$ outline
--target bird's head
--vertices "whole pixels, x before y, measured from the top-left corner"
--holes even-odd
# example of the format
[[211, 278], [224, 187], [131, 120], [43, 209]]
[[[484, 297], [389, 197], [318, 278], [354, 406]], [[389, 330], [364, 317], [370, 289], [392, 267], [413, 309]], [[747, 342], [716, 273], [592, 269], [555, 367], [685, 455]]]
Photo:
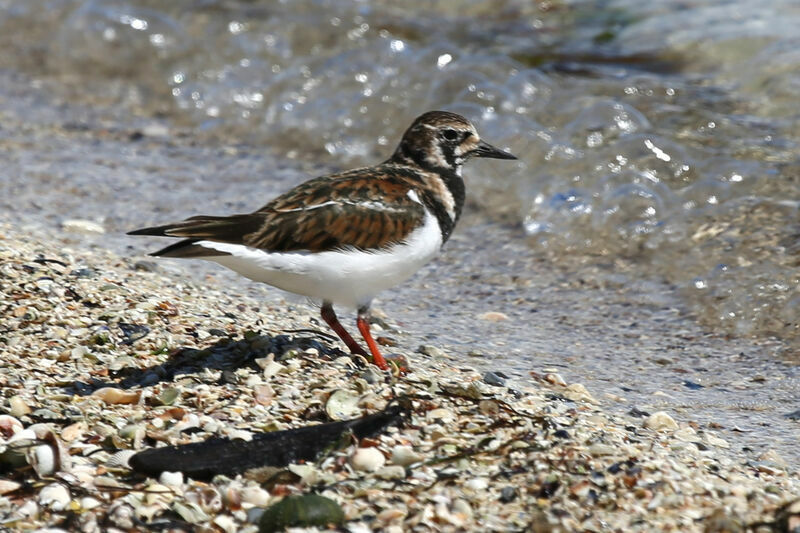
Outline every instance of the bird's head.
[[401, 141], [391, 160], [398, 163], [411, 164], [430, 170], [448, 170], [460, 174], [462, 165], [472, 157], [481, 157], [501, 159], [517, 159], [514, 155], [499, 149], [481, 140], [475, 128], [466, 118], [454, 113], [442, 111], [430, 111], [418, 117], [405, 132]]

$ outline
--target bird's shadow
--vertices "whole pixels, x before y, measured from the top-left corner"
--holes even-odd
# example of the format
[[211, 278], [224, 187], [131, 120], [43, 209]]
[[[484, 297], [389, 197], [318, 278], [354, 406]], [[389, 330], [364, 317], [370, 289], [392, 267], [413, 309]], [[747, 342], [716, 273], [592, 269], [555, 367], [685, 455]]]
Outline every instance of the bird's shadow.
[[[143, 368], [129, 366], [108, 372], [108, 379], [93, 378], [84, 381], [80, 380], [73, 381], [71, 393], [84, 396], [104, 387], [127, 389], [138, 387], [148, 387], [164, 382], [170, 382], [181, 376], [201, 374], [205, 369], [222, 371], [218, 382], [234, 384], [238, 381], [234, 371], [239, 368], [248, 367], [259, 370], [257, 360], [274, 353], [276, 361], [287, 360], [311, 348], [315, 349], [320, 358], [331, 359], [348, 354], [311, 336], [292, 336], [285, 334], [272, 336], [249, 331], [238, 339], [225, 336], [206, 348], [182, 347], [170, 351], [168, 360], [162, 363]], [[313, 333], [320, 337], [328, 337], [321, 332], [302, 330], [308, 333]]]

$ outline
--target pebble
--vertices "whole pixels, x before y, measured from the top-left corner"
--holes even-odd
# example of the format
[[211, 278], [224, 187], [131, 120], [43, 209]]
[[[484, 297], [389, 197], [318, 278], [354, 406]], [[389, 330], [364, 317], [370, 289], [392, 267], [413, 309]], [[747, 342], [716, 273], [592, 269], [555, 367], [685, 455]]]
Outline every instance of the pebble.
[[517, 496], [517, 488], [510, 486], [506, 486], [501, 489], [500, 500], [501, 502], [506, 503], [512, 502]]
[[553, 385], [566, 386], [567, 384], [563, 377], [556, 373], [547, 373], [544, 377], [545, 381]]
[[350, 455], [349, 462], [352, 468], [357, 471], [368, 472], [373, 472], [384, 466], [386, 458], [377, 448], [371, 447], [369, 448], [358, 448]]
[[583, 401], [589, 403], [597, 403], [597, 401], [593, 398], [583, 384], [576, 383], [566, 387], [564, 391], [562, 391], [562, 395], [567, 398], [574, 401]]
[[678, 429], [679, 427], [676, 421], [667, 413], [663, 411], [658, 411], [645, 418], [643, 425], [647, 428], [657, 431], [673, 431]]
[[402, 479], [406, 478], [406, 470], [403, 466], [395, 465], [389, 465], [378, 469], [375, 473], [376, 477], [387, 480]]
[[417, 351], [420, 353], [431, 357], [438, 358], [446, 357], [446, 353], [438, 347], [431, 345], [420, 345]]
[[502, 312], [490, 311], [491, 312], [486, 312], [479, 315], [478, 316], [479, 319], [491, 322], [496, 322], [505, 321], [509, 320], [509, 316]]
[[493, 372], [489, 371], [483, 374], [483, 379], [487, 384], [495, 386], [506, 386], [506, 379]]
[[710, 445], [721, 448], [730, 448], [730, 444], [726, 440], [711, 433], [705, 433], [704, 438], [705, 442]]
[[384, 381], [384, 376], [376, 369], [372, 367], [374, 366], [370, 366], [360, 373], [359, 377], [365, 380], [368, 384], [373, 385], [380, 383]]
[[92, 221], [79, 219], [72, 219], [62, 222], [62, 228], [66, 231], [75, 233], [100, 235], [105, 233], [105, 228], [100, 224]]

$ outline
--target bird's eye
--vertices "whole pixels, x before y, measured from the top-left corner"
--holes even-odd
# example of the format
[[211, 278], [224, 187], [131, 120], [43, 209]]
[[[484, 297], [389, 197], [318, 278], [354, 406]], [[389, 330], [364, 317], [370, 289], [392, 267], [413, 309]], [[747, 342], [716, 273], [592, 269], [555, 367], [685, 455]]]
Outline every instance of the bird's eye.
[[457, 139], [458, 137], [458, 132], [455, 130], [451, 129], [447, 129], [443, 131], [443, 136], [446, 140], [453, 141]]

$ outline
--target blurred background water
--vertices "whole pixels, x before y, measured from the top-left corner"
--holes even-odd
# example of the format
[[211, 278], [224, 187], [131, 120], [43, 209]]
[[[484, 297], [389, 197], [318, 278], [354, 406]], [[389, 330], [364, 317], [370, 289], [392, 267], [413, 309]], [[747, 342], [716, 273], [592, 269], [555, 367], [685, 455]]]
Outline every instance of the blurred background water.
[[[44, 159], [41, 145], [17, 146], [0, 122], [0, 147], [6, 157], [0, 204], [18, 217], [33, 216], [50, 223], [66, 218], [95, 218], [116, 236], [137, 224], [168, 221], [201, 212], [220, 213], [255, 209], [288, 185], [314, 174], [375, 162], [389, 155], [408, 122], [426, 109], [449, 109], [473, 118], [484, 138], [520, 156], [518, 164], [474, 161], [465, 172], [472, 206], [495, 224], [468, 228], [451, 245], [457, 252], [430, 271], [431, 290], [424, 279], [405, 292], [424, 306], [436, 307], [429, 290], [462, 295], [463, 286], [447, 287], [446, 274], [557, 266], [581, 270], [602, 291], [593, 297], [620, 315], [632, 304], [687, 311], [706, 333], [735, 340], [713, 346], [674, 325], [674, 312], [630, 317], [631, 329], [644, 322], [652, 334], [679, 335], [697, 348], [684, 364], [699, 372], [728, 374], [732, 384], [745, 367], [756, 377], [762, 356], [796, 364], [800, 359], [800, 43], [800, 4], [795, 0], [542, 0], [378, 1], [331, 0], [239, 1], [213, 0], [0, 0], [0, 68], [44, 82], [66, 107], [84, 109], [67, 120], [19, 86], [0, 93], [22, 124], [61, 122], [65, 128], [81, 129], [97, 109], [142, 121], [146, 143], [119, 150], [97, 142], [80, 154], [70, 142], [49, 141]], [[599, 374], [638, 359], [637, 350], [682, 358], [640, 334], [637, 341], [575, 301], [591, 297], [580, 291], [558, 294], [563, 307], [551, 317], [538, 316], [534, 326], [552, 337], [538, 348], [573, 360], [552, 343], [563, 334], [579, 351], [602, 345], [594, 362], [581, 364]], [[532, 332], [518, 326], [531, 318], [507, 310], [519, 304], [521, 287], [506, 291], [477, 294], [510, 314], [516, 327], [468, 325], [448, 331], [455, 345], [459, 333], [503, 334], [515, 357], [531, 356]], [[771, 390], [785, 414], [797, 396], [797, 370], [771, 368], [785, 379]], [[190, 147], [169, 145], [171, 132], [191, 131]], [[667, 363], [653, 355], [646, 368], [632, 366], [619, 372], [654, 371]], [[561, 319], [581, 314], [595, 322], [577, 327]], [[646, 395], [664, 386], [656, 381], [639, 385]], [[727, 396], [708, 396], [707, 402], [722, 408]], [[126, 171], [115, 173], [115, 162], [123, 157]], [[407, 319], [416, 330], [426, 317]], [[432, 316], [453, 313], [439, 306]], [[539, 286], [537, 295], [556, 290]]]
[[777, 336], [795, 343], [800, 337], [800, 177], [800, 105], [800, 4], [793, 0], [662, 0], [654, 3], [629, 0], [403, 2], [332, 0], [268, 2], [248, 1], [1, 0], [0, 39], [3, 65], [61, 77], [76, 98], [98, 99], [196, 127], [211, 136], [235, 137], [285, 155], [343, 167], [369, 163], [387, 155], [411, 118], [423, 110], [447, 107], [479, 122], [484, 137], [512, 149], [522, 159], [517, 166], [482, 164], [470, 173], [470, 188], [490, 212], [522, 223], [534, 248], [559, 262], [605, 256], [633, 261], [645, 276], [662, 276], [680, 287], [686, 302], [703, 325], [735, 335]]

